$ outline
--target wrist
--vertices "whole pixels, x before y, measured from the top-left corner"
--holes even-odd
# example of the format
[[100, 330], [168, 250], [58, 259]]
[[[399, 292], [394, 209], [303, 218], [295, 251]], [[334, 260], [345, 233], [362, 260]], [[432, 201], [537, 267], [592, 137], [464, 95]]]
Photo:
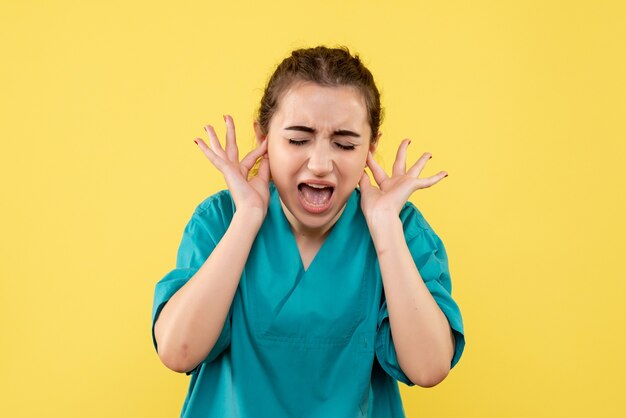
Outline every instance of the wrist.
[[368, 227], [374, 241], [391, 235], [392, 232], [403, 232], [403, 227], [402, 222], [397, 213], [387, 212], [380, 212], [372, 215], [367, 221]]
[[241, 224], [246, 225], [252, 228], [259, 229], [263, 223], [267, 212], [260, 209], [251, 209], [246, 209], [236, 210], [233, 216], [233, 222]]
[[366, 221], [370, 230], [384, 230], [399, 224], [402, 224], [398, 213], [394, 211], [390, 210], [379, 210], [379, 211], [371, 213], [369, 217], [366, 218]]

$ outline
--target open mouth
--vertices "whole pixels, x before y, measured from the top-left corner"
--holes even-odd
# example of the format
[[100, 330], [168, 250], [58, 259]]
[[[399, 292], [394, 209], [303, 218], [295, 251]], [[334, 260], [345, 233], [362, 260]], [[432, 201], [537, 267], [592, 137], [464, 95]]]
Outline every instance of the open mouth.
[[306, 210], [313, 213], [319, 213], [329, 208], [331, 204], [334, 193], [334, 187], [330, 186], [314, 185], [303, 183], [298, 184], [300, 202]]

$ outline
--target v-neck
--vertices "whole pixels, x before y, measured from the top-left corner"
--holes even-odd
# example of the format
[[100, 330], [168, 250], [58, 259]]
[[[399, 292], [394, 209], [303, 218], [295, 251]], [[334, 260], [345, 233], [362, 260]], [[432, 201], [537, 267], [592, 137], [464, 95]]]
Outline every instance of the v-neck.
[[300, 273], [303, 275], [309, 273], [318, 264], [323, 261], [324, 254], [328, 251], [327, 248], [333, 245], [337, 235], [341, 235], [341, 230], [345, 220], [353, 215], [356, 196], [356, 190], [348, 197], [343, 211], [340, 217], [330, 229], [327, 235], [309, 264], [308, 268], [305, 269], [304, 264], [297, 241], [290, 224], [283, 210], [277, 188], [272, 181], [270, 184], [270, 198], [273, 203], [273, 209], [278, 210], [277, 217], [279, 218], [290, 249], [290, 256], [297, 256]]

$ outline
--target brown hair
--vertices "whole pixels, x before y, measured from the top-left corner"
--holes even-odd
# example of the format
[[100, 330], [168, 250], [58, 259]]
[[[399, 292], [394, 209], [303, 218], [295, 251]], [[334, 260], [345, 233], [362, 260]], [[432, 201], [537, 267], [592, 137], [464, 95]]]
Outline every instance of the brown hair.
[[[380, 103], [380, 94], [376, 86], [371, 72], [365, 67], [357, 54], [352, 55], [347, 47], [329, 48], [321, 45], [313, 48], [293, 50], [290, 56], [286, 58], [279, 64], [270, 78], [265, 89], [256, 118], [264, 135], [268, 133], [271, 120], [278, 107], [280, 99], [295, 82], [312, 82], [324, 86], [353, 86], [363, 95], [368, 115], [368, 122], [371, 129], [370, 141], [376, 140], [383, 117], [383, 110]], [[253, 175], [257, 170], [253, 169]]]

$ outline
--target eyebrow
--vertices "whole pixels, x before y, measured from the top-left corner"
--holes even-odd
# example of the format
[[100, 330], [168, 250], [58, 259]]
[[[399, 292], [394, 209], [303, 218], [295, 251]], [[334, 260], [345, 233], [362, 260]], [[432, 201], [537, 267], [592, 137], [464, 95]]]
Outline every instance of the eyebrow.
[[[292, 126], [284, 128], [286, 130], [303, 131], [301, 132], [315, 133], [315, 129], [314, 129], [310, 127], [298, 125], [294, 125], [296, 126]], [[349, 136], [353, 137], [360, 138], [360, 135], [358, 133], [348, 130], [343, 129], [341, 130], [336, 130], [333, 134], [337, 136]]]

